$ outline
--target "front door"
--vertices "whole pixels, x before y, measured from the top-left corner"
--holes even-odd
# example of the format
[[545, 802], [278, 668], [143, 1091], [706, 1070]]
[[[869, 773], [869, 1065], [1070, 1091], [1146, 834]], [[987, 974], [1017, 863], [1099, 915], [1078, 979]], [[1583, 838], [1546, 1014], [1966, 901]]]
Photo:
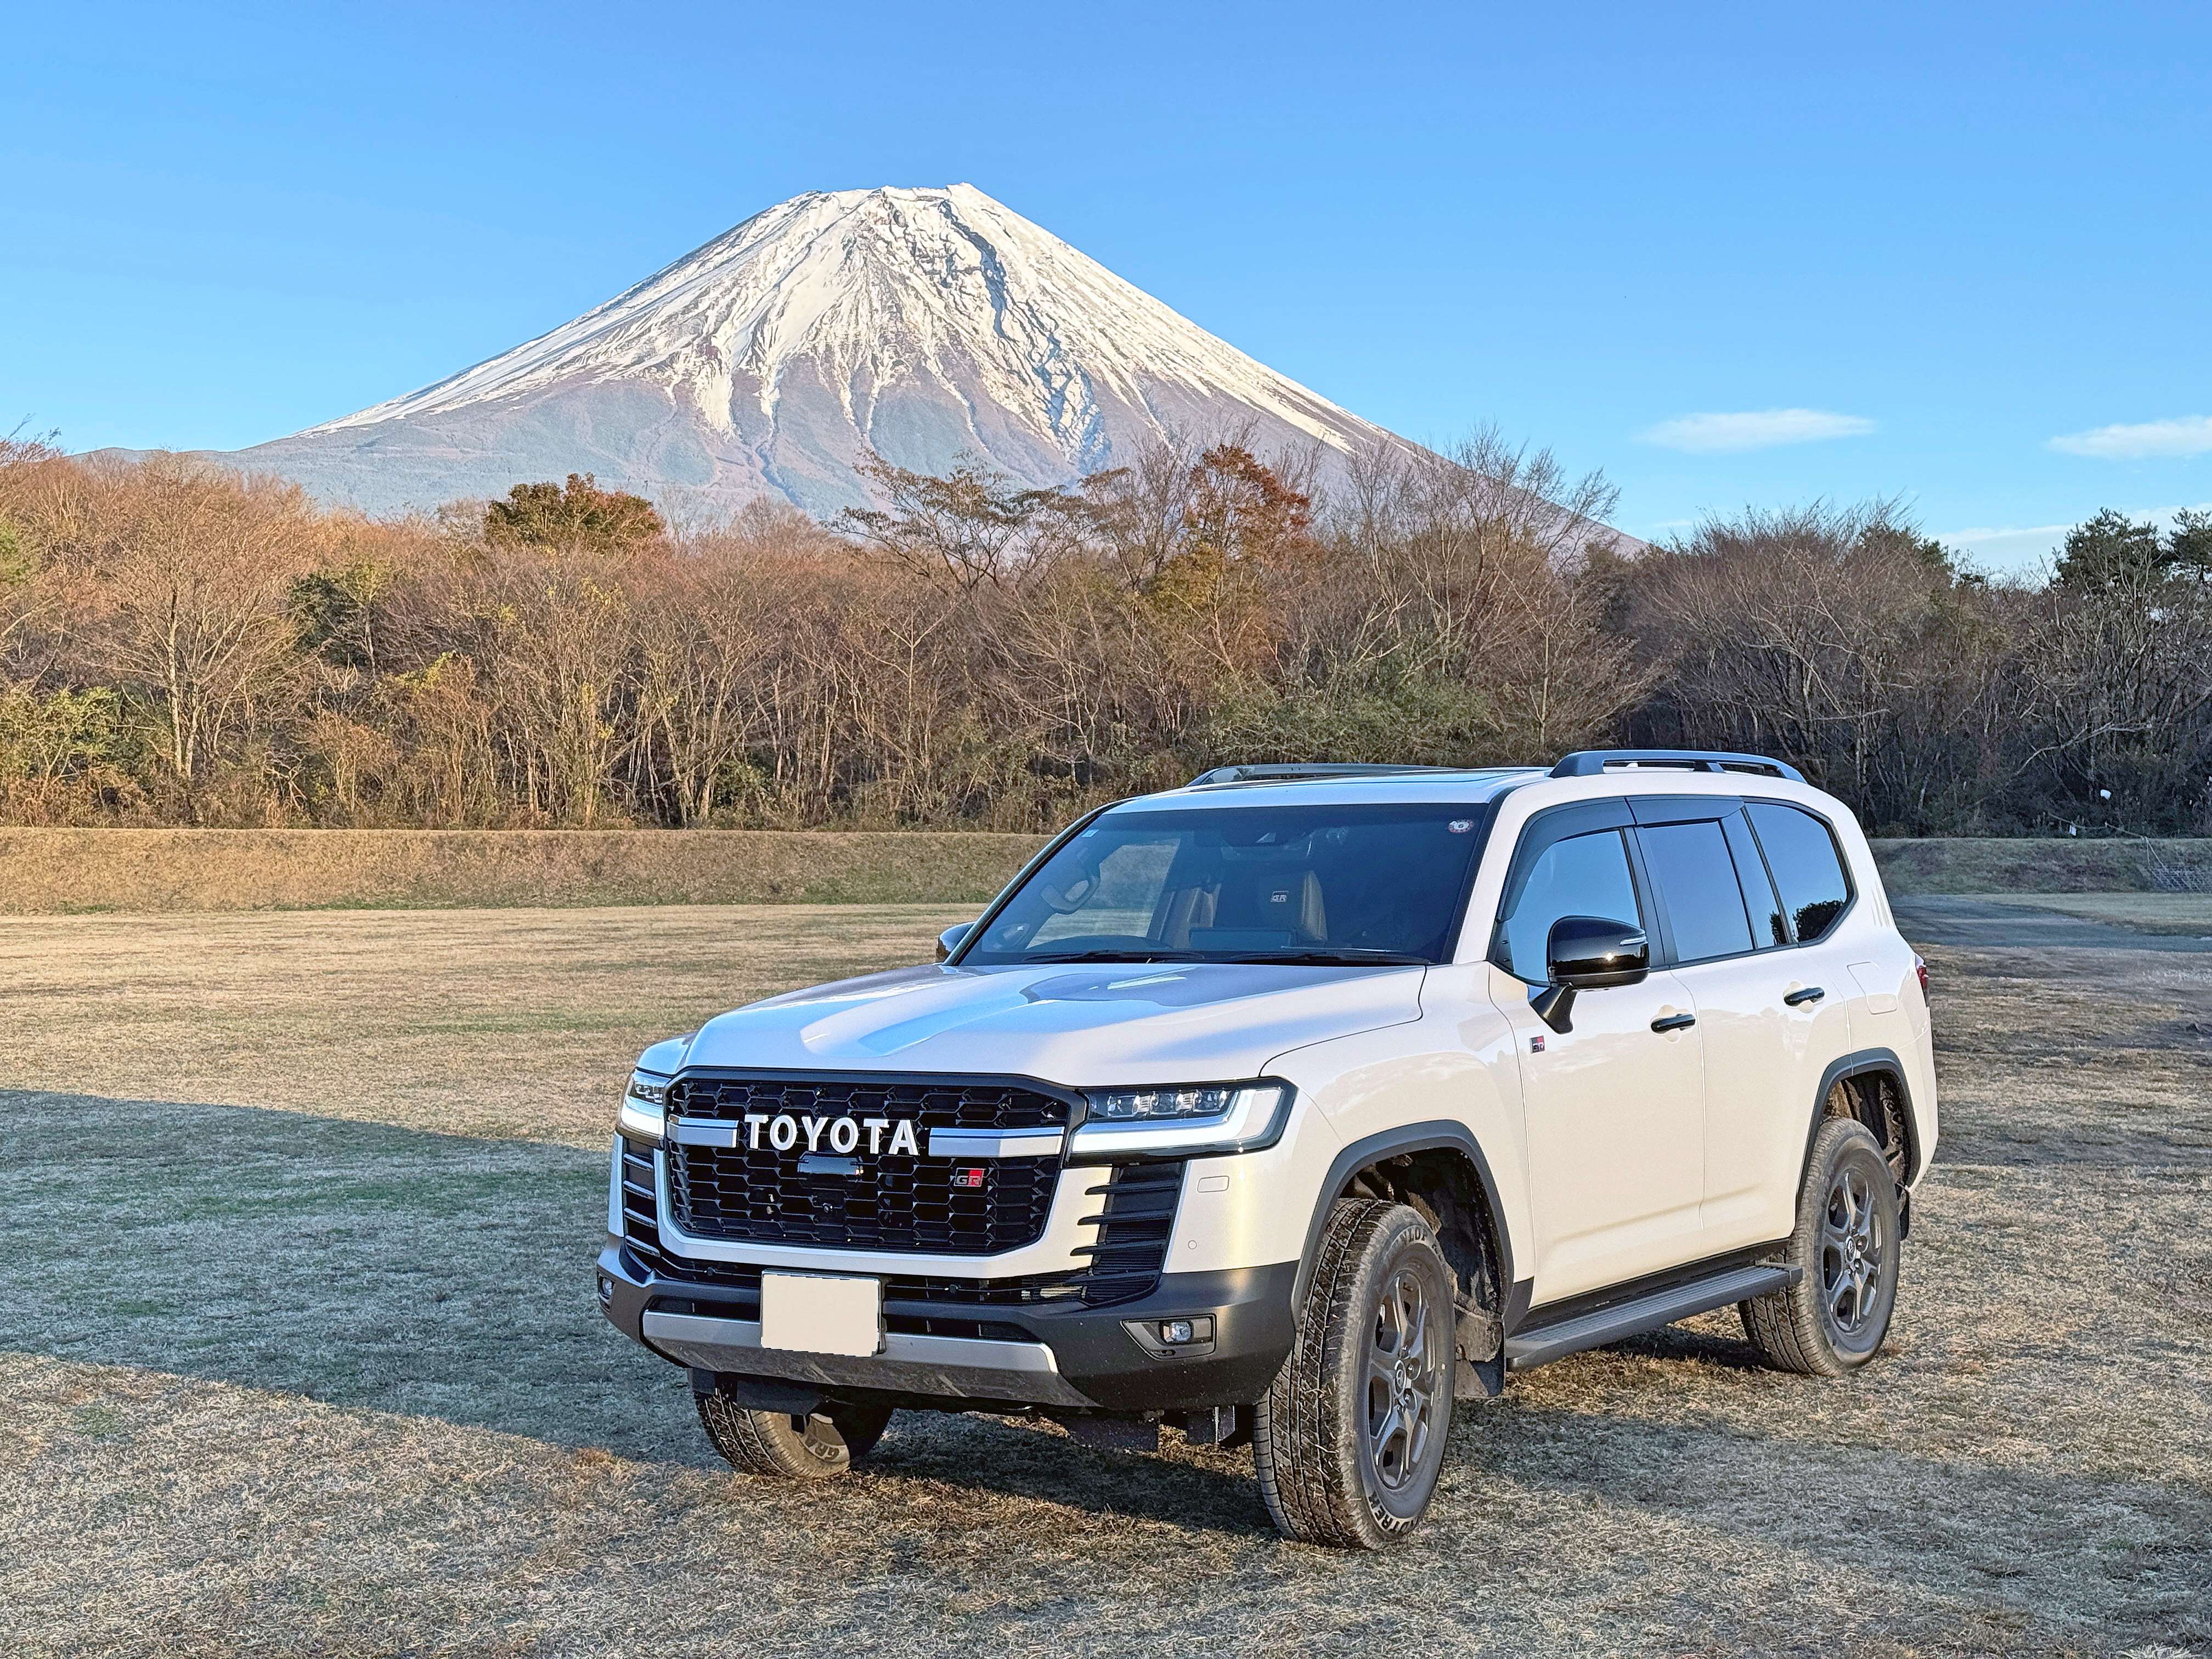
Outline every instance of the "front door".
[[1670, 973], [1658, 970], [1638, 985], [1577, 994], [1565, 1032], [1556, 1031], [1530, 1009], [1527, 995], [1546, 980], [1545, 947], [1552, 924], [1565, 915], [1586, 915], [1653, 927], [1629, 857], [1624, 809], [1613, 827], [1586, 827], [1612, 815], [1580, 808], [1533, 819], [1514, 863], [1492, 961], [1522, 983], [1497, 999], [1516, 1030], [1522, 1073], [1530, 1207], [1536, 1237], [1534, 1301], [1539, 1304], [1662, 1270], [1697, 1257], [1705, 1164], [1704, 1092], [1700, 1039], [1694, 1024], [1676, 1023], [1693, 1012], [1689, 994]]

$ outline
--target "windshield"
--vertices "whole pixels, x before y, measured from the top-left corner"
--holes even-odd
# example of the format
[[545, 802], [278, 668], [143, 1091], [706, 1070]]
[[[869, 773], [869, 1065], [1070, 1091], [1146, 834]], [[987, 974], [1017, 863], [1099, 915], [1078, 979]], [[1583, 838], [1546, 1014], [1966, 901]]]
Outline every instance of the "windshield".
[[1218, 807], [1108, 813], [1076, 835], [1022, 884], [958, 961], [968, 966], [1044, 962], [1188, 960], [1330, 963], [1443, 962], [1454, 944], [1471, 870], [1486, 826], [1489, 808], [1463, 803]]

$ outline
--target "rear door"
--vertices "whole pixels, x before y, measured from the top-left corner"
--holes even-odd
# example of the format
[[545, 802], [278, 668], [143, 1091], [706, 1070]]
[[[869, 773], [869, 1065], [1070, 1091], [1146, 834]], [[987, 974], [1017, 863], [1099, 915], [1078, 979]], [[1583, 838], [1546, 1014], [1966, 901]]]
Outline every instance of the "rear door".
[[[1504, 1006], [1521, 1048], [1529, 1200], [1535, 1234], [1534, 1298], [1540, 1304], [1673, 1267], [1698, 1255], [1704, 1172], [1703, 1089], [1696, 1030], [1669, 1024], [1691, 1011], [1688, 995], [1663, 969], [1636, 986], [1579, 993], [1571, 1009], [1571, 1030], [1558, 1033], [1532, 1012], [1524, 995]], [[1584, 915], [1652, 927], [1651, 902], [1633, 864], [1627, 807], [1617, 800], [1559, 809], [1532, 818], [1516, 852], [1492, 939], [1492, 961], [1534, 992], [1546, 980], [1545, 949], [1551, 925], [1564, 915]]]

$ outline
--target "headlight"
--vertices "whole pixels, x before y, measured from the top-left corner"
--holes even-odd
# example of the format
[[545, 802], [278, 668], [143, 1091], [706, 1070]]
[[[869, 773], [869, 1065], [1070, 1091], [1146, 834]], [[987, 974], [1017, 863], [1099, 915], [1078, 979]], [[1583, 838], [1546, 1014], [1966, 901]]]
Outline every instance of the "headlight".
[[1281, 1137], [1295, 1092], [1291, 1085], [1277, 1080], [1239, 1084], [1183, 1085], [1091, 1091], [1086, 1097], [1087, 1116], [1069, 1141], [1070, 1156], [1079, 1158], [1190, 1155], [1250, 1152], [1273, 1146]]
[[638, 1139], [659, 1142], [665, 1133], [665, 1109], [671, 1079], [643, 1071], [632, 1072], [618, 1115], [618, 1129], [624, 1134]]

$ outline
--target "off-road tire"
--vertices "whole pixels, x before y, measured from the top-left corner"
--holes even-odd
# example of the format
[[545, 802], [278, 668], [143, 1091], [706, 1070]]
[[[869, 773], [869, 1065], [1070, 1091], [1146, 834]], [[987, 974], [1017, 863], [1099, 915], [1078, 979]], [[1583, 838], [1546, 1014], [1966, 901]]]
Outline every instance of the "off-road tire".
[[[1839, 1117], [1824, 1121], [1814, 1140], [1801, 1185], [1796, 1225], [1785, 1259], [1803, 1272], [1797, 1284], [1739, 1304], [1746, 1334], [1765, 1363], [1779, 1370], [1832, 1378], [1845, 1376], [1869, 1362], [1883, 1345], [1893, 1313], [1902, 1260], [1899, 1192], [1881, 1143], [1863, 1123]], [[1854, 1214], [1846, 1192], [1858, 1193], [1865, 1214]], [[1869, 1241], [1878, 1259], [1869, 1267]]]
[[[1430, 1224], [1413, 1208], [1368, 1198], [1337, 1201], [1325, 1222], [1292, 1352], [1255, 1411], [1253, 1444], [1261, 1496], [1279, 1530], [1292, 1540], [1339, 1547], [1376, 1550], [1401, 1540], [1417, 1526], [1431, 1501], [1449, 1436], [1455, 1366], [1454, 1278]], [[1392, 1433], [1389, 1411], [1398, 1402], [1401, 1422], [1419, 1426]], [[1394, 1325], [1419, 1328], [1418, 1352], [1409, 1329], [1391, 1346]], [[1377, 1359], [1394, 1354], [1407, 1363], [1376, 1369]], [[1421, 1298], [1417, 1316], [1408, 1314], [1407, 1289]], [[1378, 1453], [1377, 1424], [1389, 1437]]]
[[784, 1480], [817, 1480], [846, 1473], [855, 1460], [866, 1457], [879, 1439], [891, 1415], [891, 1408], [832, 1403], [808, 1417], [745, 1408], [723, 1395], [695, 1395], [701, 1421], [716, 1449], [739, 1472]]

